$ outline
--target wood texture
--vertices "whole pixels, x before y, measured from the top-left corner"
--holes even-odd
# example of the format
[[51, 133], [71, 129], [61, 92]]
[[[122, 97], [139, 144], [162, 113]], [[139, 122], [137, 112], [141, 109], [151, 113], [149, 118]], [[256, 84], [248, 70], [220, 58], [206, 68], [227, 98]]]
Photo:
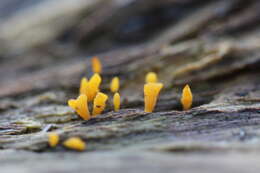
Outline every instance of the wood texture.
[[[4, 11], [0, 15], [2, 21], [0, 25], [0, 37], [2, 44], [0, 53], [0, 171], [6, 173], [25, 173], [37, 172], [41, 173], [68, 172], [183, 172], [257, 172], [260, 168], [258, 163], [260, 159], [260, 55], [259, 9], [260, 3], [256, 0], [221, 0], [217, 1], [195, 0], [169, 0], [159, 1], [137, 0], [108, 0], [89, 1], [85, 0], [67, 1], [61, 4], [50, 0], [45, 0], [31, 6], [28, 0], [28, 7], [10, 15]], [[110, 95], [108, 107], [103, 114], [88, 121], [81, 120], [66, 104], [68, 99], [77, 97], [81, 76], [92, 76], [90, 58], [93, 54], [99, 56], [104, 67], [102, 75], [102, 91]], [[165, 84], [154, 113], [143, 113], [143, 89], [145, 74], [150, 71], [157, 72], [159, 81]], [[87, 150], [83, 152], [73, 152], [60, 145], [53, 149], [48, 146], [47, 132], [54, 131], [60, 135], [61, 142], [70, 137], [79, 136], [87, 143]], [[119, 76], [121, 84], [122, 108], [119, 112], [112, 112], [112, 95], [109, 91], [109, 82], [115, 76]], [[180, 101], [181, 91], [184, 84], [189, 84], [194, 95], [193, 109], [182, 112]], [[11, 7], [8, 3], [0, 3], [4, 7]], [[49, 4], [53, 4], [49, 13]]]

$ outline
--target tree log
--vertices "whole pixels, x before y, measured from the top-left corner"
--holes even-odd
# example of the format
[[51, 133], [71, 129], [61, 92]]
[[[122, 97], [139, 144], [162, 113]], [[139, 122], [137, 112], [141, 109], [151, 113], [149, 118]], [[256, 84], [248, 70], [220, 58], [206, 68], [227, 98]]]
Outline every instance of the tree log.
[[[5, 173], [25, 173], [84, 172], [180, 172], [257, 172], [260, 168], [258, 163], [260, 159], [260, 36], [259, 28], [260, 2], [256, 0], [221, 0], [217, 1], [195, 0], [166, 0], [160, 1], [138, 0], [100, 0], [96, 1], [82, 0], [58, 2], [51, 0], [43, 0], [34, 5], [29, 2], [23, 8], [17, 5], [17, 11], [7, 10], [0, 12], [0, 38], [3, 46], [0, 51], [0, 170]], [[67, 105], [68, 99], [77, 97], [80, 80], [83, 76], [90, 77], [92, 73], [90, 60], [91, 56], [99, 56], [103, 66], [101, 90], [109, 95], [108, 106], [103, 114], [87, 121], [82, 120]], [[144, 113], [143, 87], [146, 73], [151, 71], [157, 72], [159, 80], [164, 86], [154, 112]], [[121, 85], [120, 90], [122, 100], [120, 112], [113, 112], [112, 94], [109, 90], [109, 83], [114, 76], [119, 76]], [[183, 112], [180, 101], [181, 91], [185, 84], [190, 84], [194, 97], [192, 109]], [[61, 145], [64, 140], [75, 136], [79, 137], [88, 144], [85, 152], [74, 152]], [[48, 132], [55, 132], [59, 134], [61, 143], [55, 148], [48, 147]], [[0, 7], [14, 9], [15, 3], [10, 5], [7, 0], [2, 0]]]

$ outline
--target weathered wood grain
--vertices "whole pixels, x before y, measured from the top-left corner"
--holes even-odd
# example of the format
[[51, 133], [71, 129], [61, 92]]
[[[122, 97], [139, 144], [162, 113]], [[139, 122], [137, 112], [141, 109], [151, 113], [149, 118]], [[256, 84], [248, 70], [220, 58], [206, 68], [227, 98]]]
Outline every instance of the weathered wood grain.
[[[58, 3], [51, 0], [37, 2], [37, 6], [29, 5], [11, 16], [3, 11], [0, 16], [4, 22], [0, 24], [0, 36], [3, 45], [0, 50], [0, 170], [5, 173], [60, 172], [169, 172], [254, 172], [259, 171], [260, 138], [260, 42], [258, 0], [229, 0], [211, 1], [199, 0], [169, 0], [161, 1], [133, 0], [87, 1], [83, 0]], [[102, 74], [103, 81], [101, 90], [110, 96], [106, 111], [101, 115], [88, 121], [81, 120], [67, 105], [67, 99], [77, 97], [79, 83], [82, 76], [92, 76], [89, 56], [99, 55], [104, 68]], [[150, 71], [155, 71], [164, 86], [154, 113], [143, 113], [143, 87], [145, 74]], [[79, 153], [68, 150], [60, 144], [55, 148], [48, 147], [47, 132], [54, 131], [59, 134], [62, 142], [69, 137], [80, 136], [87, 144], [87, 150]], [[121, 83], [122, 109], [118, 112], [112, 111], [111, 93], [109, 91], [109, 83], [113, 76], [119, 76]], [[193, 109], [182, 112], [180, 101], [181, 89], [186, 84], [190, 85], [194, 95]], [[53, 3], [51, 12], [47, 13], [48, 3]], [[4, 7], [10, 7], [10, 4], [0, 3]]]

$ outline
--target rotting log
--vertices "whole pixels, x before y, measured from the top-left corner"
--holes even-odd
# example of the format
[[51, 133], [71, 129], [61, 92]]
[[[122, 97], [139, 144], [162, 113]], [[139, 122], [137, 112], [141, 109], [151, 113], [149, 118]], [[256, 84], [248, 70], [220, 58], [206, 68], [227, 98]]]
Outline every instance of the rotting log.
[[[0, 33], [3, 46], [0, 51], [0, 149], [0, 170], [4, 172], [62, 172], [81, 171], [101, 172], [105, 170], [109, 172], [185, 172], [254, 172], [259, 171], [260, 149], [260, 40], [259, 24], [260, 14], [258, 8], [260, 4], [257, 0], [223, 0], [217, 1], [195, 0], [167, 0], [163, 1], [131, 0], [88, 1], [80, 0], [57, 4], [49, 0], [45, 0], [35, 6], [21, 10], [18, 14], [1, 18]], [[102, 91], [110, 95], [109, 106], [103, 114], [87, 121], [80, 119], [67, 105], [67, 99], [77, 97], [80, 78], [92, 75], [89, 56], [98, 55], [104, 65], [102, 76]], [[145, 74], [150, 71], [156, 72], [159, 79], [165, 86], [161, 93], [154, 113], [144, 113], [143, 108], [143, 89]], [[61, 141], [73, 136], [81, 137], [87, 144], [87, 151], [78, 153], [72, 152], [60, 145], [55, 148], [48, 147], [47, 131], [55, 131], [60, 135]], [[115, 76], [120, 76], [121, 84], [122, 109], [118, 112], [112, 112], [112, 95], [109, 91], [109, 82]], [[194, 97], [193, 108], [187, 111], [182, 111], [180, 100], [182, 87], [186, 84], [190, 84]], [[44, 13], [49, 3], [53, 3], [53, 13]], [[8, 29], [19, 21], [16, 28]], [[22, 22], [21, 18], [28, 18], [27, 22]], [[63, 25], [63, 19], [67, 19], [67, 23]], [[81, 7], [77, 2], [84, 2]], [[36, 13], [33, 17], [32, 12]]]

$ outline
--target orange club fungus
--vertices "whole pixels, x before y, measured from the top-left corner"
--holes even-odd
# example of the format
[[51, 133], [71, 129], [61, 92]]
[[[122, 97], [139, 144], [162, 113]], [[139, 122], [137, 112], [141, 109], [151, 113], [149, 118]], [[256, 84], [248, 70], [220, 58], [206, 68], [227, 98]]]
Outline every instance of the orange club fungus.
[[68, 148], [71, 149], [75, 150], [82, 151], [86, 149], [86, 145], [85, 142], [80, 139], [81, 138], [76, 137], [72, 137], [70, 138], [65, 141], [64, 141], [63, 145]]
[[119, 78], [118, 77], [114, 77], [111, 82], [110, 87], [111, 92], [116, 93], [114, 92], [118, 92], [120, 85]]
[[192, 104], [193, 96], [190, 88], [189, 85], [186, 85], [183, 89], [182, 94], [181, 101], [183, 108], [183, 110], [187, 110], [191, 108]]
[[119, 93], [115, 93], [113, 97], [113, 99], [114, 111], [117, 112], [120, 108], [120, 97]]
[[145, 110], [143, 111], [148, 112], [153, 112], [155, 106], [157, 101], [158, 96], [160, 91], [163, 87], [163, 84], [161, 83], [148, 83], [144, 85], [144, 96]]
[[94, 116], [94, 117], [102, 113], [104, 110], [106, 106], [106, 102], [108, 98], [109, 97], [105, 94], [101, 92], [98, 92], [94, 100], [93, 107], [92, 116]]
[[58, 144], [59, 140], [59, 137], [57, 133], [51, 132], [52, 133], [48, 133], [48, 142], [50, 147], [54, 147]]
[[76, 99], [71, 99], [68, 101], [68, 105], [77, 112], [78, 115], [85, 120], [89, 120], [91, 118], [88, 107], [88, 99], [86, 95], [83, 94], [81, 95]]
[[87, 78], [83, 77], [81, 80], [80, 87], [80, 91], [79, 89], [80, 94], [84, 94], [87, 95], [87, 88], [88, 82]]
[[92, 61], [92, 69], [93, 73], [99, 73], [99, 75], [102, 71], [102, 65], [98, 57], [93, 57], [91, 61]]
[[97, 73], [96, 73], [90, 78], [89, 82], [86, 78], [82, 78], [80, 86], [80, 94], [83, 94], [87, 96], [88, 98], [88, 102], [93, 101], [93, 100], [98, 92], [99, 92], [99, 88], [102, 81], [102, 80], [101, 76]]
[[146, 83], [156, 83], [158, 79], [157, 78], [157, 74], [153, 72], [150, 72], [146, 74], [146, 78], [145, 79]]

